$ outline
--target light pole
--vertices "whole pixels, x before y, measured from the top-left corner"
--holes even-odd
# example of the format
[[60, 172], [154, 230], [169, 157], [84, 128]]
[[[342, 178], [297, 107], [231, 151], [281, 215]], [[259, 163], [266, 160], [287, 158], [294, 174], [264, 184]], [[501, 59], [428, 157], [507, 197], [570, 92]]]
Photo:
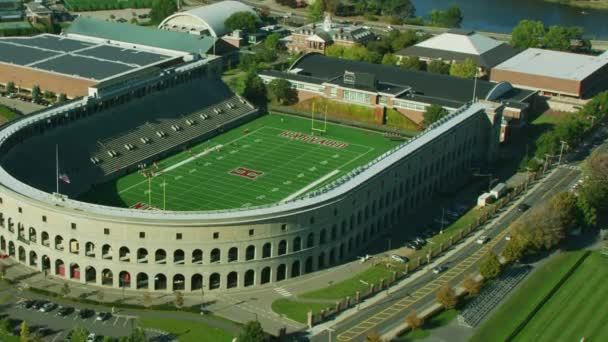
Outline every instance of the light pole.
[[567, 146], [567, 142], [564, 141], [560, 141], [561, 145], [559, 158], [558, 161], [558, 165], [562, 164], [561, 163], [562, 158], [565, 145], [566, 146]]
[[328, 331], [328, 341], [331, 342], [332, 342], [332, 332], [335, 332], [335, 329], [330, 328], [326, 328], [326, 331]]

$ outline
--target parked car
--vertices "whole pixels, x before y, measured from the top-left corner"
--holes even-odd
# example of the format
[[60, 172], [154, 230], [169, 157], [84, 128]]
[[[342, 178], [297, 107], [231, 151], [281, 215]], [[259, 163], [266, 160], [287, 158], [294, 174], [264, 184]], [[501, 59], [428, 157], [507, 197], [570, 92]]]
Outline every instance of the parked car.
[[49, 302], [45, 300], [37, 300], [32, 304], [31, 308], [35, 310], [39, 310], [41, 307], [47, 303]]
[[405, 263], [409, 261], [409, 259], [407, 257], [395, 254], [392, 254], [391, 257], [392, 260], [402, 263]]
[[483, 235], [479, 237], [476, 241], [476, 243], [482, 245], [488, 242], [491, 239], [487, 236]]
[[38, 310], [41, 312], [49, 312], [53, 310], [57, 307], [57, 304], [50, 302], [48, 302], [41, 306], [42, 307]]
[[97, 337], [95, 333], [89, 333], [89, 335], [87, 337], [87, 342], [95, 342]]
[[96, 318], [97, 321], [103, 321], [108, 320], [111, 316], [112, 315], [108, 312], [99, 312]]
[[414, 241], [410, 241], [412, 242], [407, 242], [405, 245], [405, 247], [416, 250], [419, 250], [422, 246]]
[[83, 319], [85, 319], [94, 316], [95, 312], [94, 310], [90, 309], [81, 309], [79, 313], [79, 317]]
[[530, 207], [531, 206], [525, 203], [522, 203], [518, 205], [517, 208], [518, 211], [521, 212], [527, 211]]
[[59, 316], [67, 316], [76, 310], [72, 307], [67, 306], [63, 306], [59, 308], [58, 313]]
[[427, 242], [424, 238], [420, 237], [416, 237], [413, 241], [421, 246], [423, 246], [427, 244]]
[[28, 309], [29, 309], [30, 307], [31, 309], [35, 302], [34, 300], [26, 300], [20, 303], [22, 307]]
[[438, 274], [442, 273], [448, 269], [448, 267], [444, 265], [441, 265], [434, 268], [433, 267], [433, 272], [434, 274]]

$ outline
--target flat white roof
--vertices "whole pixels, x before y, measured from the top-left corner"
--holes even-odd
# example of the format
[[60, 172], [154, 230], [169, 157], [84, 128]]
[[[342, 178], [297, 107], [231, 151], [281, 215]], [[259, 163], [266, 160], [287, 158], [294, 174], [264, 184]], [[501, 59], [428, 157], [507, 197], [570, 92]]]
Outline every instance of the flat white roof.
[[608, 55], [593, 56], [564, 52], [534, 48], [529, 48], [495, 67], [494, 69], [537, 75], [569, 80], [581, 81], [599, 69], [608, 64]]
[[503, 43], [486, 36], [476, 33], [465, 34], [446, 32], [428, 39], [420, 43], [416, 44], [416, 46], [439, 50], [475, 55], [481, 55], [488, 51], [493, 49], [502, 44]]

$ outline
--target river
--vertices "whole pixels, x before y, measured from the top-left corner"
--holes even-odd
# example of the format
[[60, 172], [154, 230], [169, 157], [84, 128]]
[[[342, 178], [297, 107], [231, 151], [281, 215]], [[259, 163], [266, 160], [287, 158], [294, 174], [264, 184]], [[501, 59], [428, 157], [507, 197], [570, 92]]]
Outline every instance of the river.
[[412, 0], [418, 16], [425, 16], [433, 9], [445, 10], [450, 6], [455, 4], [459, 6], [463, 14], [464, 19], [461, 26], [468, 29], [496, 32], [510, 33], [512, 29], [520, 20], [529, 19], [542, 21], [547, 25], [579, 26], [584, 28], [586, 35], [598, 39], [608, 39], [608, 11], [586, 9], [582, 9], [536, 0]]

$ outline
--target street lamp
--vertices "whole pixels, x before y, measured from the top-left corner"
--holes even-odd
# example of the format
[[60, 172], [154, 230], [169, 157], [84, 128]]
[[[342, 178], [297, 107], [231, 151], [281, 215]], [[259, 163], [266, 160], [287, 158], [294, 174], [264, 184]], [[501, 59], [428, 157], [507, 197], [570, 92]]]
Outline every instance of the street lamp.
[[326, 331], [328, 331], [328, 341], [331, 342], [332, 342], [332, 332], [335, 332], [335, 329], [330, 328], [326, 328]]

